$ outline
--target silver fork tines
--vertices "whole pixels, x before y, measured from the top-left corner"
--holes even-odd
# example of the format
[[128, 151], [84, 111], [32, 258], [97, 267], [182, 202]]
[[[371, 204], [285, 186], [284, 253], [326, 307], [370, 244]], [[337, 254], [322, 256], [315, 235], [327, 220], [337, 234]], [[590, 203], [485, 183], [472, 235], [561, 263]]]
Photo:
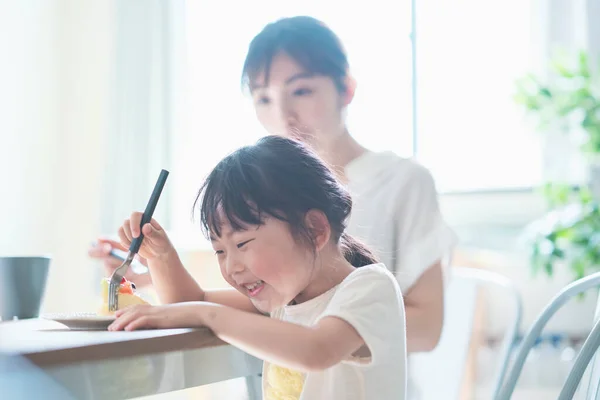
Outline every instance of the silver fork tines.
[[118, 309], [118, 290], [120, 286], [122, 279], [126, 273], [135, 255], [133, 252], [129, 252], [125, 261], [117, 268], [115, 270], [112, 275], [109, 283], [108, 298], [108, 309], [111, 313]]

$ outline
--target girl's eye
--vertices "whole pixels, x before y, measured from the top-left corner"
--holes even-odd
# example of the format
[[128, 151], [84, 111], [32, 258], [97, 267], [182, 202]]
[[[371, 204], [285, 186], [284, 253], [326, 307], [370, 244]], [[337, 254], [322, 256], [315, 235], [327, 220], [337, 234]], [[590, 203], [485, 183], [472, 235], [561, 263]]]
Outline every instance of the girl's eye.
[[217, 255], [218, 255], [225, 253], [221, 250], [216, 250], [215, 253]]
[[238, 244], [237, 245], [238, 248], [242, 248], [245, 245], [255, 239], [249, 239], [251, 240], [247, 240]]
[[296, 96], [303, 96], [308, 95], [312, 93], [312, 90], [305, 88], [300, 88], [298, 89], [297, 89], [292, 93]]

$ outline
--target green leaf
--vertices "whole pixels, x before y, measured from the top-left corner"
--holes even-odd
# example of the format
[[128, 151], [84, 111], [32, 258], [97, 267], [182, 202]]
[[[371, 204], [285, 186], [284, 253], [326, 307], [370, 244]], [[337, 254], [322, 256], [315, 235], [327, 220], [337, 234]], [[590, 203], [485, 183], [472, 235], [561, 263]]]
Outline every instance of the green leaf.
[[539, 95], [550, 99], [553, 97], [552, 93], [550, 89], [546, 87], [541, 87], [539, 90]]
[[585, 77], [589, 77], [590, 73], [589, 62], [587, 54], [585, 51], [580, 51], [579, 54], [579, 74]]
[[571, 78], [577, 75], [573, 72], [568, 69], [562, 62], [557, 60], [553, 64], [554, 68], [559, 75], [565, 78]]
[[546, 273], [549, 277], [552, 277], [553, 275], [553, 263], [548, 261], [544, 265], [544, 269]]

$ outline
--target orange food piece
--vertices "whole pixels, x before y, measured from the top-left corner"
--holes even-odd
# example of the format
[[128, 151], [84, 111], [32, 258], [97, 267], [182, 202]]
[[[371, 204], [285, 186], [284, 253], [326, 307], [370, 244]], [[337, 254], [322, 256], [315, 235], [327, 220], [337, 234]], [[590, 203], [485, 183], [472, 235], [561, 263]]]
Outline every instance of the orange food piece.
[[120, 285], [119, 292], [122, 294], [134, 294], [132, 283], [123, 278]]
[[132, 294], [133, 296], [133, 290], [130, 285], [125, 284], [121, 284], [119, 291], [122, 294]]

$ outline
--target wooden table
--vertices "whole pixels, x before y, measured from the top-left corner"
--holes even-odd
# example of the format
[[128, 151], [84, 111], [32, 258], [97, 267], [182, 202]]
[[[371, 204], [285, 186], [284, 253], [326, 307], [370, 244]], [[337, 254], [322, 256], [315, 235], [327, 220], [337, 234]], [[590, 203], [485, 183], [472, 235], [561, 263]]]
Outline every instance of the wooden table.
[[[122, 399], [143, 396], [194, 387], [240, 377], [246, 377], [250, 399], [261, 399], [260, 377], [262, 362], [238, 349], [223, 342], [207, 329], [185, 329], [151, 330], [127, 332], [89, 331], [72, 331], [57, 322], [39, 319], [18, 321], [0, 322], [0, 373], [20, 373], [19, 378], [23, 378], [23, 367], [27, 370], [32, 379], [41, 376], [54, 380], [58, 385], [67, 390], [77, 399]], [[22, 367], [18, 371], [8, 365], [13, 362]]]

